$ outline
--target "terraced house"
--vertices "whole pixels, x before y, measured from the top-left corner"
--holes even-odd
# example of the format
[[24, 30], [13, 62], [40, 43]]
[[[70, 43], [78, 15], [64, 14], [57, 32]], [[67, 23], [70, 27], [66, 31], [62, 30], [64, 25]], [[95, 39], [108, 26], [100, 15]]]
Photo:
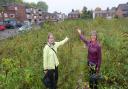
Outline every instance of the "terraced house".
[[3, 9], [0, 13], [0, 21], [2, 21], [6, 19], [15, 19], [17, 21], [22, 22], [27, 19], [26, 18], [25, 8], [23, 4], [8, 4], [6, 5], [1, 6], [3, 7]]
[[37, 23], [42, 22], [43, 18], [42, 15], [43, 11], [41, 9], [33, 8], [26, 8], [26, 20], [30, 21], [28, 22]]
[[119, 4], [117, 8], [116, 15], [118, 18], [128, 17], [128, 3], [124, 4]]
[[116, 9], [116, 7], [112, 7], [111, 9], [107, 8], [106, 10], [103, 10], [99, 7], [97, 7], [93, 12], [93, 19], [98, 18], [96, 17], [101, 17], [105, 18], [110, 19], [115, 17]]
[[31, 22], [34, 23], [40, 23], [46, 21], [55, 21], [64, 20], [65, 18], [65, 14], [63, 13], [54, 12], [54, 13], [45, 12], [40, 9], [32, 8], [26, 8], [26, 19]]
[[80, 12], [77, 10], [73, 10], [68, 14], [68, 18], [71, 19], [76, 19], [80, 18]]
[[111, 9], [107, 8], [106, 10], [103, 10], [99, 7], [96, 8], [93, 12], [93, 19], [95, 19], [97, 17], [101, 17], [110, 19], [115, 17], [119, 18], [123, 18], [128, 17], [128, 3], [124, 3], [126, 4], [119, 4], [118, 7], [112, 7]]
[[23, 4], [6, 4], [8, 5], [3, 5], [2, 8], [3, 8], [0, 12], [0, 22], [3, 21], [5, 21], [7, 19], [13, 19], [17, 21], [15, 22], [20, 22], [20, 23], [25, 21], [29, 21], [29, 22], [38, 24], [39, 23], [46, 21], [55, 21], [64, 20], [65, 18], [65, 14], [63, 13], [57, 13], [59, 12], [51, 13], [47, 12], [42, 10], [38, 8], [29, 8], [27, 7]]

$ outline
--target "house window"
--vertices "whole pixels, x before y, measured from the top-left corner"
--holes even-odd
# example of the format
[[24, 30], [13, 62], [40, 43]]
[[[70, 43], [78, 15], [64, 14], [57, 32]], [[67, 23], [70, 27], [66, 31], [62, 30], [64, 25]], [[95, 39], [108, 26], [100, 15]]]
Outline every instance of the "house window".
[[128, 13], [122, 15], [125, 17], [128, 17]]
[[14, 6], [10, 6], [9, 9], [10, 10], [15, 10], [15, 7]]
[[34, 16], [34, 19], [38, 18], [36, 17], [38, 16]]
[[122, 11], [128, 11], [127, 7], [126, 9], [122, 9]]
[[0, 17], [2, 17], [2, 14], [0, 12]]
[[34, 10], [33, 13], [36, 14], [36, 10]]
[[68, 15], [69, 18], [72, 16]]
[[44, 17], [47, 19], [49, 19], [49, 16]]
[[32, 20], [32, 19], [28, 19], [30, 23]]
[[10, 14], [10, 17], [13, 18], [15, 17], [15, 14]]
[[31, 9], [26, 9], [26, 13], [29, 14], [31, 14], [32, 9], [31, 11]]
[[36, 18], [34, 21], [37, 22]]
[[50, 16], [50, 19], [52, 19], [52, 16]]
[[29, 18], [29, 15], [26, 15], [27, 18]]
[[53, 20], [55, 17], [56, 16], [52, 16]]
[[7, 13], [4, 13], [4, 17], [8, 17]]
[[37, 11], [42, 11], [40, 9]]
[[18, 7], [15, 7], [16, 12], [18, 9]]

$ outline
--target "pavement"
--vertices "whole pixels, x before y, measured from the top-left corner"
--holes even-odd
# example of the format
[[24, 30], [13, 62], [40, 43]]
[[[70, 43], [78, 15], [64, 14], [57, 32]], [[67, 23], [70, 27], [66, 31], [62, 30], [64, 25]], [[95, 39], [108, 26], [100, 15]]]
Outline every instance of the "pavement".
[[[18, 34], [19, 34], [18, 29], [19, 28], [15, 29], [7, 29], [3, 31], [0, 31], [0, 41], [6, 39], [10, 37], [12, 37]], [[36, 30], [42, 28], [39, 26], [33, 26], [32, 28]]]
[[3, 31], [0, 31], [0, 40], [6, 39], [10, 37], [14, 36], [18, 34], [18, 30], [16, 29], [7, 29]]

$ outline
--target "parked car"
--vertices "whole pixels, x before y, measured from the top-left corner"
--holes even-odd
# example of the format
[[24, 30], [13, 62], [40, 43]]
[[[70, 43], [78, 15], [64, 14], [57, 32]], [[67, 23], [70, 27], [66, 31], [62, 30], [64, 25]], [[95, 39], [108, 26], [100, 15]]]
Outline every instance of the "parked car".
[[24, 24], [29, 26], [33, 24], [32, 23], [28, 21], [24, 21]]
[[22, 27], [23, 25], [21, 23], [17, 23], [16, 26], [18, 28]]
[[2, 31], [6, 29], [5, 24], [4, 26], [3, 22], [0, 22], [0, 31]]
[[12, 24], [8, 23], [6, 23], [5, 26], [7, 29], [14, 29], [15, 28]]
[[4, 23], [7, 29], [14, 29], [16, 26], [16, 20], [14, 19], [6, 19], [5, 18]]
[[0, 31], [2, 31], [6, 29], [4, 25], [0, 25]]
[[27, 31], [32, 29], [32, 27], [27, 25], [24, 25], [18, 29], [18, 32], [22, 32]]

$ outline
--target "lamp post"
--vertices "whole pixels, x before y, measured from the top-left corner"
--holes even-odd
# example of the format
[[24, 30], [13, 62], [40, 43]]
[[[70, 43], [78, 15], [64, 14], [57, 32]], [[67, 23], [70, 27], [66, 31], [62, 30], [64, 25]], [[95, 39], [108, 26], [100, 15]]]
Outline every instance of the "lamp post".
[[4, 7], [3, 5], [0, 9], [1, 15], [3, 22], [4, 24]]
[[15, 26], [17, 22], [17, 12], [18, 8], [16, 4], [16, 1], [14, 0], [14, 12], [15, 18], [14, 16], [15, 20]]
[[16, 20], [17, 11], [18, 9], [16, 5], [15, 5], [14, 9], [15, 7], [15, 18]]

